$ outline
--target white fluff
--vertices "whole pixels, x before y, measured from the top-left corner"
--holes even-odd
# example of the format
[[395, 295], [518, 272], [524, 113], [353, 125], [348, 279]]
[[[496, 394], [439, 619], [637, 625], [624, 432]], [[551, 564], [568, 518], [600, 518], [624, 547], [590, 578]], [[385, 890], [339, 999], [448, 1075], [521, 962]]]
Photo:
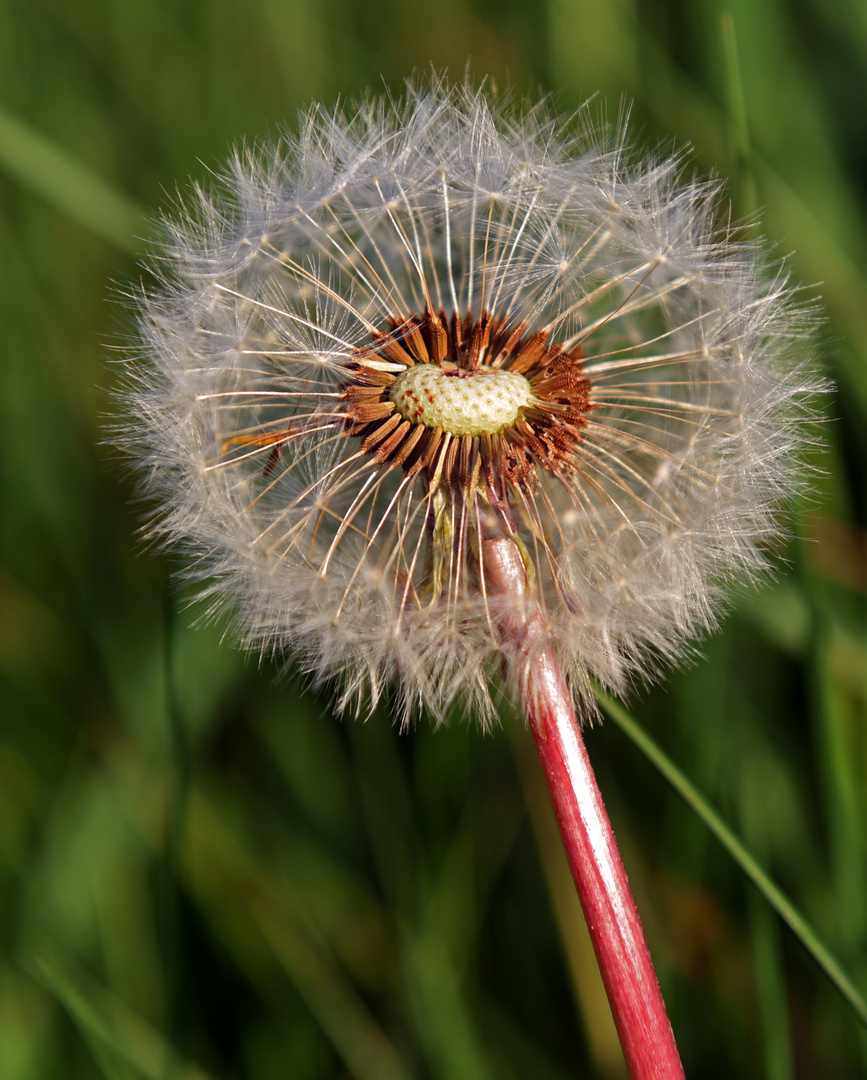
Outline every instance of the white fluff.
[[[764, 548], [778, 535], [777, 512], [792, 492], [808, 397], [818, 386], [802, 365], [811, 317], [794, 303], [784, 274], [728, 228], [715, 181], [682, 180], [680, 160], [637, 159], [617, 135], [596, 133], [582, 114], [565, 126], [544, 104], [522, 109], [438, 80], [409, 87], [403, 102], [374, 99], [332, 114], [315, 105], [280, 144], [240, 152], [213, 192], [197, 191], [191, 208], [172, 222], [138, 306], [145, 357], [131, 363], [129, 443], [159, 504], [154, 532], [186, 547], [215, 612], [230, 605], [250, 646], [290, 653], [317, 680], [335, 680], [339, 707], [368, 710], [393, 686], [402, 720], [423, 707], [437, 720], [461, 700], [486, 724], [494, 715], [492, 698], [509, 645], [498, 633], [502, 613], [479, 586], [474, 511], [454, 506], [445, 519], [455, 544], [440, 587], [431, 588], [430, 495], [423, 475], [407, 483], [400, 469], [382, 470], [342, 430], [339, 392], [358, 350], [391, 318], [436, 309], [494, 313], [584, 350], [594, 405], [570, 475], [562, 480], [539, 470], [536, 491], [512, 494], [515, 518], [559, 658], [586, 715], [590, 711], [589, 676], [615, 691], [686, 653], [690, 639], [713, 626], [724, 586], [765, 570]], [[289, 428], [297, 435], [281, 449], [242, 438]]]

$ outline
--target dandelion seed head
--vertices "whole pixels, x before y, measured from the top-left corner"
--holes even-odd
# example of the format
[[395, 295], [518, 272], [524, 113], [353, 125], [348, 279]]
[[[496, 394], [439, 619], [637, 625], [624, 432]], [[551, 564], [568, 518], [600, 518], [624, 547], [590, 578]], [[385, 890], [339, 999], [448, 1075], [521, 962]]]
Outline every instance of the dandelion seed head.
[[153, 532], [192, 553], [191, 568], [215, 614], [230, 607], [250, 646], [293, 656], [318, 681], [332, 681], [341, 709], [366, 711], [394, 687], [402, 720], [425, 708], [437, 721], [461, 701], [485, 724], [493, 718], [497, 679], [514, 646], [502, 630], [510, 600], [486, 586], [485, 541], [511, 537], [525, 561], [530, 593], [579, 702], [589, 714], [591, 678], [615, 692], [688, 654], [691, 639], [714, 626], [727, 586], [765, 572], [767, 546], [780, 535], [779, 510], [796, 488], [810, 396], [820, 387], [807, 366], [810, 314], [797, 304], [784, 273], [726, 224], [716, 181], [683, 180], [681, 159], [637, 158], [621, 133], [595, 129], [584, 112], [565, 125], [544, 104], [523, 107], [436, 79], [424, 86], [410, 84], [403, 101], [371, 99], [338, 112], [314, 106], [279, 144], [239, 152], [213, 190], [195, 189], [191, 205], [171, 220], [138, 309], [145, 359], [133, 364], [127, 435], [158, 506]]

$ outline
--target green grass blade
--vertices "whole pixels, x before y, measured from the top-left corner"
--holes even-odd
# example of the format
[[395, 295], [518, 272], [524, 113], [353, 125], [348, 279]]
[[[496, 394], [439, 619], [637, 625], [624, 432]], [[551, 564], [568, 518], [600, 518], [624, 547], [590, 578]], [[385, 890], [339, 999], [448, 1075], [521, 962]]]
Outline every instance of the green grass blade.
[[758, 210], [759, 204], [753, 168], [751, 145], [734, 22], [731, 14], [726, 12], [721, 15], [720, 20], [725, 66], [726, 93], [731, 143], [731, 158], [734, 166], [732, 178], [737, 186], [741, 213], [753, 214]]
[[707, 826], [797, 937], [851, 1007], [862, 1024], [867, 1028], [867, 1002], [807, 920], [765, 872], [751, 853], [687, 778], [624, 708], [607, 695], [597, 690], [597, 699], [603, 709]]
[[40, 196], [88, 230], [126, 253], [133, 254], [140, 252], [142, 244], [135, 239], [146, 232], [148, 216], [144, 210], [78, 162], [61, 147], [7, 111], [0, 107], [0, 164], [26, 189]]
[[767, 905], [753, 892], [750, 896], [749, 913], [758, 1007], [763, 1031], [762, 1047], [764, 1062], [764, 1074], [767, 1080], [796, 1080], [792, 1058], [791, 1039], [779, 927]]
[[35, 972], [38, 978], [66, 1009], [106, 1076], [108, 1080], [184, 1080], [212, 1080], [209, 1074], [197, 1066], [184, 1062], [162, 1035], [105, 989], [94, 984], [86, 985], [81, 976], [72, 977], [57, 964], [39, 957], [35, 964]]
[[276, 892], [272, 881], [250, 857], [243, 840], [234, 833], [226, 803], [215, 805], [199, 790], [191, 790], [186, 844], [188, 853], [183, 863], [184, 881], [202, 911], [212, 918], [215, 932], [240, 965], [253, 964], [256, 958], [245, 932], [244, 922], [226, 913], [220, 900], [226, 895], [249, 897], [247, 908], [280, 966], [291, 980], [334, 1049], [343, 1060], [350, 1075], [360, 1080], [409, 1080], [412, 1072], [332, 953], [300, 901], [290, 880], [282, 880]]
[[359, 1080], [410, 1080], [411, 1073], [404, 1065], [400, 1054], [379, 1026], [361, 998], [324, 950], [316, 948], [315, 944], [265, 901], [259, 900], [252, 909], [255, 917], [276, 958], [299, 992], [351, 1075]]

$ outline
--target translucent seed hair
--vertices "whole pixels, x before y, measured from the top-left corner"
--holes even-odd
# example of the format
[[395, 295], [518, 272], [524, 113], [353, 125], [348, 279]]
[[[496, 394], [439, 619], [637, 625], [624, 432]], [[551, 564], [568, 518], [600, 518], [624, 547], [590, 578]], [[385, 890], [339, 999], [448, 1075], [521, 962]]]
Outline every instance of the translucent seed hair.
[[564, 122], [544, 103], [529, 106], [437, 80], [408, 88], [402, 100], [371, 98], [333, 113], [314, 105], [278, 144], [238, 152], [223, 176], [171, 218], [138, 302], [141, 354], [132, 361], [127, 434], [155, 503], [152, 534], [184, 547], [213, 614], [229, 607], [247, 645], [291, 657], [316, 679], [334, 684], [339, 708], [367, 712], [392, 687], [402, 721], [423, 709], [439, 721], [457, 701], [488, 724], [511, 643], [502, 631], [511, 601], [486, 588], [485, 540], [508, 536], [518, 546], [546, 631], [585, 716], [591, 711], [591, 680], [621, 694], [630, 682], [686, 655], [693, 637], [713, 627], [727, 586], [765, 571], [767, 546], [779, 536], [778, 512], [796, 488], [807, 404], [817, 384], [805, 366], [811, 316], [794, 301], [784, 272], [730, 226], [717, 182], [686, 178], [679, 157], [637, 157], [620, 131], [595, 129], [584, 111]]

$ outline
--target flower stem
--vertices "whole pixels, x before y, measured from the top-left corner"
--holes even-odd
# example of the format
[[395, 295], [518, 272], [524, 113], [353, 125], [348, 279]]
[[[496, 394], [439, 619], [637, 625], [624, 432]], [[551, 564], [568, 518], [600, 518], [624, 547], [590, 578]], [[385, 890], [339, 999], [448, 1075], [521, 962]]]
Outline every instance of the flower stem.
[[483, 562], [491, 593], [516, 599], [500, 625], [516, 647], [517, 680], [550, 793], [579, 898], [583, 908], [626, 1061], [632, 1080], [683, 1080], [684, 1073], [644, 934], [613, 832], [583, 741], [571, 696], [555, 653], [545, 634], [545, 619], [528, 592], [526, 566], [517, 545], [507, 537], [484, 541]]

